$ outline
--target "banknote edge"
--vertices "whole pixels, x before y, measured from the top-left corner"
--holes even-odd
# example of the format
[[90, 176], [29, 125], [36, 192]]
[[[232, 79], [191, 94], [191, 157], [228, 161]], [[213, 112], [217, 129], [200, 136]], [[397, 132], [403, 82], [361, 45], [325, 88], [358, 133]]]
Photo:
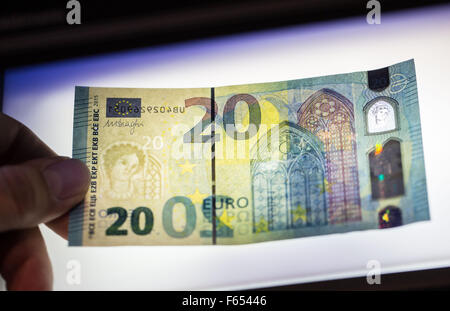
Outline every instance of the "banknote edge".
[[[77, 246], [82, 245], [82, 232], [81, 228], [83, 227], [83, 213], [84, 205], [80, 203], [71, 213], [69, 227], [69, 246]], [[85, 163], [85, 159], [79, 158], [79, 154], [75, 154], [75, 150], [86, 148], [86, 136], [88, 124], [88, 119], [85, 124], [81, 129], [84, 129], [84, 139], [78, 140], [74, 139], [77, 137], [83, 137], [82, 131], [77, 131], [74, 123], [73, 155], [74, 158], [78, 158]], [[426, 177], [426, 171], [423, 144], [421, 150], [423, 165], [423, 173], [425, 177], [426, 208], [427, 212], [424, 216], [404, 224], [405, 225], [423, 221], [427, 221], [431, 219], [428, 195], [428, 185]], [[75, 102], [75, 108], [78, 101], [86, 100], [88, 103], [89, 91], [89, 87], [76, 87]], [[423, 139], [422, 130], [422, 126], [420, 118], [420, 105], [418, 99], [418, 93], [417, 82], [415, 87], [416, 87], [417, 92], [416, 96], [419, 122], [419, 134], [421, 144]], [[414, 59], [411, 59], [388, 66], [390, 68], [397, 66], [408, 64], [412, 66], [412, 70], [416, 78], [416, 71]], [[348, 231], [325, 233], [324, 235], [354, 232], [355, 231], [370, 229], [366, 228], [364, 229], [359, 229]], [[341, 73], [343, 74], [338, 74], [326, 76], [321, 77], [330, 77], [349, 74], [352, 73]], [[74, 121], [75, 123], [75, 118], [80, 118], [79, 114], [75, 110], [74, 117]], [[261, 243], [258, 241], [243, 243], [241, 244]], [[301, 236], [303, 237], [312, 236], [316, 236], [316, 234], [312, 235]], [[297, 80], [288, 80], [293, 81], [303, 80], [302, 78]], [[307, 79], [314, 79], [314, 77], [310, 78], [304, 78]], [[364, 73], [367, 71], [359, 71]], [[228, 245], [226, 244], [218, 244], [221, 245]], [[233, 245], [239, 245], [239, 243]], [[128, 244], [123, 244], [128, 246]]]
[[410, 65], [414, 74], [414, 81], [416, 92], [415, 96], [415, 100], [417, 103], [417, 109], [418, 127], [418, 131], [419, 135], [417, 137], [414, 141], [414, 143], [420, 145], [420, 155], [418, 159], [415, 159], [422, 162], [423, 169], [422, 173], [425, 192], [424, 200], [427, 208], [421, 208], [426, 211], [424, 215], [417, 216], [418, 212], [415, 208], [414, 211], [416, 217], [415, 221], [409, 223], [409, 224], [420, 221], [431, 221], [431, 215], [429, 198], [428, 183], [426, 171], [427, 171], [426, 166], [425, 155], [423, 143], [423, 137], [422, 124], [421, 111], [419, 97], [419, 90], [418, 86], [417, 77], [416, 65], [414, 59], [409, 60], [398, 64], [399, 67], [403, 63]]
[[[86, 164], [87, 142], [87, 133], [89, 118], [89, 87], [82, 87], [76, 86], [75, 89], [74, 110], [73, 129], [73, 137], [72, 158], [79, 160]], [[72, 210], [69, 215], [69, 231], [68, 240], [69, 246], [82, 246], [83, 242], [84, 210], [84, 200]]]

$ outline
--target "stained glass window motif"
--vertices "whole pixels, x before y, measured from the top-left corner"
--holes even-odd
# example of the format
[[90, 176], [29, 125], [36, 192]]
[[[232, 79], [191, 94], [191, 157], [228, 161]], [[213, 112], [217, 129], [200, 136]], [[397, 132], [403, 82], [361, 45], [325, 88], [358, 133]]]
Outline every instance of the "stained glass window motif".
[[326, 173], [326, 190], [328, 193], [328, 221], [331, 223], [343, 223], [361, 220], [361, 206], [360, 201], [356, 143], [355, 136], [353, 104], [346, 98], [340, 94], [330, 89], [323, 89], [316, 92], [305, 101], [297, 113], [299, 125], [307, 129], [316, 136], [323, 142], [325, 151], [327, 172]]
[[253, 210], [254, 222], [258, 224], [261, 228], [258, 230], [263, 231], [268, 231], [268, 223], [269, 217], [268, 204], [268, 200], [269, 182], [264, 173], [262, 173], [263, 169], [261, 167], [260, 171], [253, 175]]
[[[162, 189], [162, 180], [161, 171], [162, 173], [161, 165], [156, 158], [148, 154], [148, 160], [146, 164], [145, 171], [145, 199], [158, 199], [161, 197]], [[138, 187], [144, 183], [138, 181]]]
[[264, 227], [265, 231], [279, 230], [288, 228], [287, 218], [288, 208], [286, 199], [287, 197], [287, 181], [283, 163], [275, 161], [268, 162], [262, 162], [253, 176], [253, 191], [254, 213], [254, 219], [257, 224]]
[[271, 172], [270, 183], [270, 188], [268, 194], [268, 204], [269, 220], [268, 222], [269, 226], [272, 230], [276, 230], [285, 229], [286, 225], [287, 215], [288, 211], [286, 207], [287, 205], [286, 199], [287, 195], [287, 191], [286, 186], [287, 183], [285, 170], [280, 167], [275, 172]]
[[303, 226], [307, 224], [307, 216], [310, 215], [309, 207], [307, 205], [307, 177], [302, 167], [301, 161], [294, 161], [289, 173], [290, 185], [290, 197], [291, 211], [292, 209], [290, 220], [289, 222], [292, 227], [299, 227]]
[[305, 226], [317, 226], [327, 224], [327, 204], [325, 187], [324, 183], [325, 179], [324, 170], [325, 161], [320, 151], [320, 146], [315, 145], [314, 141], [319, 142], [313, 135], [293, 124], [286, 123], [284, 131], [280, 132], [279, 146], [274, 147], [280, 152], [268, 161], [256, 161], [252, 166], [253, 190], [254, 232], [281, 230], [293, 227], [297, 228]]
[[290, 188], [291, 218], [290, 224], [293, 228], [305, 225], [323, 225], [327, 223], [326, 204], [323, 186], [324, 182], [324, 173], [320, 164], [315, 157], [310, 154], [303, 154], [295, 159], [290, 167], [289, 178], [291, 189]]
[[380, 199], [398, 196], [404, 194], [404, 190], [403, 175], [401, 153], [401, 146], [400, 142], [394, 139], [391, 139], [384, 144], [379, 152], [373, 151], [369, 154], [370, 173], [371, 181], [372, 199]]

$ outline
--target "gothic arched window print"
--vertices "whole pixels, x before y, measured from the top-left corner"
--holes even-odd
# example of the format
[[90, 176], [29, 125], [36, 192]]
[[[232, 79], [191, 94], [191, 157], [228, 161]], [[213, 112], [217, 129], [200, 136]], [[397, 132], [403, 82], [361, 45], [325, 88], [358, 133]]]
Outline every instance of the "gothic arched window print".
[[[251, 150], [256, 154], [263, 154], [269, 150], [270, 157], [266, 159], [257, 159], [252, 161], [251, 170], [252, 177], [253, 213], [254, 232], [281, 230], [306, 226], [318, 226], [327, 224], [327, 203], [325, 187], [325, 162], [322, 149], [321, 142], [309, 132], [293, 123], [283, 122], [276, 128], [269, 131], [266, 136], [274, 135], [279, 138], [273, 146], [270, 138], [264, 137], [259, 139], [265, 143], [258, 144]], [[267, 150], [257, 150], [262, 148]]]
[[329, 206], [328, 215], [329, 223], [343, 223], [361, 220], [358, 172], [354, 120], [353, 104], [346, 98], [340, 94], [330, 89], [323, 89], [316, 92], [307, 99], [298, 111], [298, 124], [307, 129], [321, 140], [325, 149], [327, 173], [326, 174], [326, 190], [328, 193]]
[[399, 141], [392, 139], [384, 144], [381, 149], [372, 151], [369, 155], [370, 173], [371, 181], [372, 199], [380, 199], [398, 196], [404, 194], [403, 174], [401, 152], [401, 146]]
[[387, 132], [392, 131], [398, 129], [397, 118], [397, 102], [391, 98], [387, 97], [379, 97], [370, 101], [366, 106], [364, 110], [366, 117], [366, 129], [368, 134], [375, 134]]

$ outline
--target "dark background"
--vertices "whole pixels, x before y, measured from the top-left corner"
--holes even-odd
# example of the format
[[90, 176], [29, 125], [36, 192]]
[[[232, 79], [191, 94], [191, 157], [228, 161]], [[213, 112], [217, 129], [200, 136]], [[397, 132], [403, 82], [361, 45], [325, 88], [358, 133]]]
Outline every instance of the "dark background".
[[[66, 24], [67, 0], [49, 1], [34, 0], [30, 1], [16, 1], [3, 1], [0, 5], [0, 68], [4, 68], [58, 59], [167, 43], [192, 39], [209, 37], [242, 32], [335, 19], [359, 15], [364, 18], [368, 11], [365, 0], [226, 0], [156, 1], [142, 1], [131, 0], [119, 1], [81, 0], [81, 25], [70, 25]], [[381, 0], [381, 13], [448, 2], [437, 0], [413, 0], [405, 1]]]
[[[238, 1], [230, 0], [154, 1], [138, 1], [134, 0], [118, 1], [81, 0], [81, 25], [67, 25], [66, 14], [70, 11], [66, 8], [67, 0], [51, 1], [36, 1], [3, 1], [0, 5], [0, 112], [2, 107], [3, 89], [3, 73], [4, 69], [56, 60], [177, 42], [273, 28], [357, 16], [365, 17], [368, 11], [365, 0], [242, 0]], [[450, 289], [450, 268], [381, 275], [381, 285], [368, 285], [365, 278], [357, 278], [277, 287], [271, 289], [304, 290], [326, 289], [331, 290], [377, 289], [390, 290], [415, 289]], [[447, 3], [449, 1], [431, 0], [390, 1], [380, 0], [382, 13]]]

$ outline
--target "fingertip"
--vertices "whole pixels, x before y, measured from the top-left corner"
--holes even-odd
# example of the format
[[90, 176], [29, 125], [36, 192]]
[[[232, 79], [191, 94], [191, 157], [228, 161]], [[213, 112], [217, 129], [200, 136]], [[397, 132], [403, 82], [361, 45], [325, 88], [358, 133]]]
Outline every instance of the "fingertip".
[[87, 191], [90, 179], [90, 172], [86, 165], [78, 159], [61, 158], [61, 160], [53, 163], [46, 167], [43, 172], [43, 175], [50, 191], [57, 199], [62, 200], [74, 197], [82, 197]]

